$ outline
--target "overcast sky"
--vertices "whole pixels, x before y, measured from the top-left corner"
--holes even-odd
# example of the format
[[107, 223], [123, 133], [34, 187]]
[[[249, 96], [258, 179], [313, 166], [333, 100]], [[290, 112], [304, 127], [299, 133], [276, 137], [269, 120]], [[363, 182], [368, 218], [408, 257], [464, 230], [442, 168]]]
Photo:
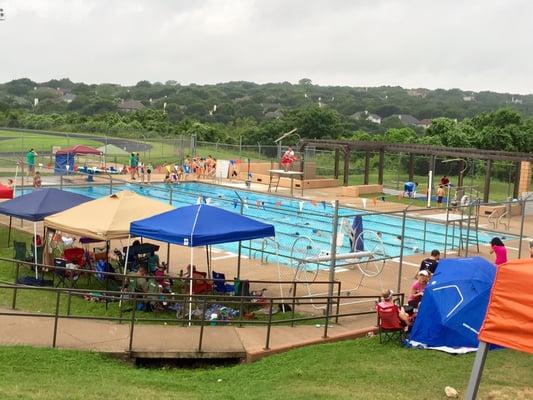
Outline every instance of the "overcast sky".
[[458, 88], [466, 90], [490, 90], [517, 93], [533, 93], [533, 1], [527, 0], [168, 0], [0, 0], [0, 7], [5, 8], [6, 20], [0, 22], [0, 82], [25, 76], [38, 81], [67, 77], [73, 80], [94, 83], [108, 82], [130, 84], [143, 80], [157, 81], [176, 80], [181, 83], [212, 83], [240, 80], [260, 82], [297, 81], [305, 76], [317, 84], [363, 86], [398, 85], [405, 87]]

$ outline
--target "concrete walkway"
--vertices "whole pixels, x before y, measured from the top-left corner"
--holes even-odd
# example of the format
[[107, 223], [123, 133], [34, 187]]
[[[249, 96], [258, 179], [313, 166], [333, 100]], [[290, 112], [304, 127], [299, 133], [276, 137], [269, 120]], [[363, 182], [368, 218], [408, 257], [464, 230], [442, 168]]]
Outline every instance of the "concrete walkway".
[[[328, 338], [323, 338], [324, 328], [322, 324], [318, 329], [315, 325], [279, 326], [272, 326], [269, 349], [265, 350], [267, 326], [204, 326], [202, 349], [198, 351], [200, 327], [196, 326], [191, 327], [136, 324], [133, 332], [132, 353], [129, 354], [130, 326], [127, 322], [122, 324], [106, 321], [71, 319], [58, 319], [56, 347], [109, 353], [117, 355], [128, 355], [135, 358], [229, 358], [253, 361], [268, 355], [307, 345], [354, 338], [364, 335], [373, 330], [375, 316], [365, 316], [340, 324], [330, 324]], [[17, 315], [1, 315], [0, 320], [0, 345], [27, 345], [39, 347], [51, 347], [53, 343], [54, 318]], [[0, 309], [1, 312], [17, 314], [14, 310]]]

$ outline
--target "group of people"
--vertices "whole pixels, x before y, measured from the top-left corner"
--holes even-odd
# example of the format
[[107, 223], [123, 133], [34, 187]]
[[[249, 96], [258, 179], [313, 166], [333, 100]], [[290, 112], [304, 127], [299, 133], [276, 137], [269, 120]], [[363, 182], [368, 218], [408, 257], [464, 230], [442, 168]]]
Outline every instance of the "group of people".
[[187, 155], [182, 164], [166, 165], [164, 166], [166, 170], [164, 181], [166, 183], [177, 183], [185, 179], [186, 176], [191, 175], [195, 176], [197, 179], [208, 178], [213, 178], [216, 172], [217, 159], [209, 155], [205, 158], [198, 156], [192, 157]]
[[[440, 182], [435, 194], [437, 198], [437, 207], [439, 208], [443, 206], [443, 202], [446, 195], [446, 191], [445, 188], [450, 186], [450, 180], [445, 174], [440, 180]], [[416, 195], [416, 191], [419, 185], [419, 182], [413, 182], [409, 181], [404, 183], [404, 188], [403, 197], [414, 198]]]
[[[423, 298], [424, 292], [430, 279], [436, 272], [439, 264], [440, 256], [439, 250], [432, 250], [430, 256], [422, 261], [415, 278], [410, 287], [407, 304], [401, 307], [393, 303], [393, 290], [387, 290], [382, 293], [382, 301], [377, 304], [378, 308], [384, 309], [396, 307], [400, 325], [408, 330], [412, 325], [416, 316], [417, 310]], [[494, 237], [490, 243], [490, 254], [494, 254], [495, 258], [494, 262], [497, 267], [508, 262], [507, 250], [502, 240], [498, 237]], [[533, 240], [529, 244], [529, 253], [531, 258], [533, 258]]]
[[141, 183], [151, 183], [151, 175], [153, 171], [153, 167], [151, 163], [144, 164], [140, 158], [140, 154], [132, 152], [129, 157], [129, 171], [127, 171], [124, 167], [122, 173], [130, 172], [131, 180], [136, 180], [137, 177]]

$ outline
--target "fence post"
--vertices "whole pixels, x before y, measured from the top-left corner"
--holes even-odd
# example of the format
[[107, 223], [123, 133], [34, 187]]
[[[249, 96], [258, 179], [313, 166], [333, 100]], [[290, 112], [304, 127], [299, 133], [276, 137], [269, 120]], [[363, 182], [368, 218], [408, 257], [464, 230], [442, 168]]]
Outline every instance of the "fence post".
[[338, 324], [340, 309], [340, 304], [341, 298], [340, 300], [341, 292], [341, 283], [339, 280], [338, 285], [337, 299], [336, 310], [336, 314], [335, 323]]
[[[339, 201], [335, 200], [333, 221], [332, 232], [332, 238], [330, 254], [330, 264], [328, 280], [329, 281], [328, 288], [328, 307], [330, 307], [330, 300], [333, 295], [334, 287], [335, 274], [336, 262], [336, 254], [338, 226], [338, 219]], [[332, 310], [328, 310], [328, 314], [329, 312]]]
[[291, 327], [294, 327], [295, 310], [296, 300], [297, 282], [298, 281], [293, 281], [292, 294], [292, 301], [291, 320]]
[[134, 295], [134, 299], [133, 306], [130, 323], [129, 341], [128, 352], [130, 357], [131, 357], [133, 342], [134, 327], [135, 323], [135, 318], [137, 306], [137, 297], [138, 296]]
[[202, 313], [200, 330], [199, 341], [198, 352], [202, 352], [203, 337], [205, 321], [205, 316], [207, 299], [205, 298], [204, 297], [202, 308]]
[[57, 335], [57, 328], [58, 326], [59, 312], [60, 296], [61, 292], [59, 290], [57, 291], [56, 300], [55, 314], [54, 321], [53, 340], [52, 347], [54, 348], [56, 347]]
[[522, 200], [521, 214], [520, 237], [519, 243], [518, 258], [521, 258], [522, 250], [522, 245], [524, 228], [525, 216], [526, 211], [527, 203], [531, 194], [530, 194]]
[[327, 298], [327, 306], [325, 311], [326, 311], [324, 328], [324, 332], [322, 338], [328, 338], [328, 329], [329, 321], [332, 305], [332, 298], [333, 297], [329, 296]]
[[271, 330], [272, 321], [273, 305], [273, 300], [271, 297], [270, 301], [269, 310], [269, 315], [267, 328], [266, 341], [265, 345], [264, 350], [269, 350]]
[[13, 291], [12, 305], [12, 309], [15, 309], [16, 307], [17, 289], [19, 273], [20, 264], [16, 263], [15, 272], [15, 278], [14, 283], [15, 285]]
[[63, 173], [60, 173], [60, 188], [62, 191], [63, 187]]
[[108, 194], [112, 195], [113, 193], [113, 179], [112, 175], [109, 174], [108, 177], [109, 175], [109, 191], [110, 193]]
[[401, 242], [399, 265], [398, 279], [397, 286], [397, 293], [401, 292], [401, 282], [402, 276], [403, 262], [403, 258], [405, 239], [405, 231], [407, 207], [403, 211], [402, 221]]
[[243, 326], [242, 322], [244, 317], [244, 299], [242, 296], [242, 292], [241, 295], [239, 309], [239, 317], [240, 315], [239, 327], [241, 327]]

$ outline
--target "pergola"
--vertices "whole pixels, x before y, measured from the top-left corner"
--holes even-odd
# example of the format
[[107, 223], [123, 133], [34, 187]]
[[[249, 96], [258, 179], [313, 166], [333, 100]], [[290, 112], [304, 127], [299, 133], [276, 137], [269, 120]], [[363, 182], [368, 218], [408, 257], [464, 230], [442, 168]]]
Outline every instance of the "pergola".
[[[371, 154], [379, 153], [378, 174], [378, 184], [383, 184], [384, 170], [384, 160], [386, 152], [407, 154], [409, 158], [408, 167], [409, 181], [413, 179], [414, 171], [414, 162], [415, 156], [427, 156], [431, 170], [435, 171], [436, 156], [453, 157], [459, 158], [464, 170], [464, 159], [477, 159], [486, 161], [485, 176], [484, 201], [488, 202], [490, 190], [490, 179], [493, 161], [506, 161], [515, 163], [517, 172], [520, 171], [520, 162], [533, 162], [533, 154], [529, 153], [474, 149], [470, 148], [461, 148], [416, 144], [407, 144], [365, 141], [334, 140], [322, 139], [301, 139], [298, 145], [300, 153], [304, 154], [307, 147], [311, 146], [318, 148], [334, 150], [335, 155], [334, 172], [335, 179], [339, 178], [339, 168], [341, 153], [342, 152], [344, 162], [343, 169], [343, 185], [348, 187], [350, 153], [355, 152], [365, 152], [364, 175], [364, 185], [369, 184], [370, 161]], [[515, 179], [513, 195], [517, 198], [519, 190], [519, 179]], [[463, 175], [462, 172], [459, 176], [458, 186], [463, 186]], [[304, 172], [304, 159], [301, 159], [300, 168]]]

